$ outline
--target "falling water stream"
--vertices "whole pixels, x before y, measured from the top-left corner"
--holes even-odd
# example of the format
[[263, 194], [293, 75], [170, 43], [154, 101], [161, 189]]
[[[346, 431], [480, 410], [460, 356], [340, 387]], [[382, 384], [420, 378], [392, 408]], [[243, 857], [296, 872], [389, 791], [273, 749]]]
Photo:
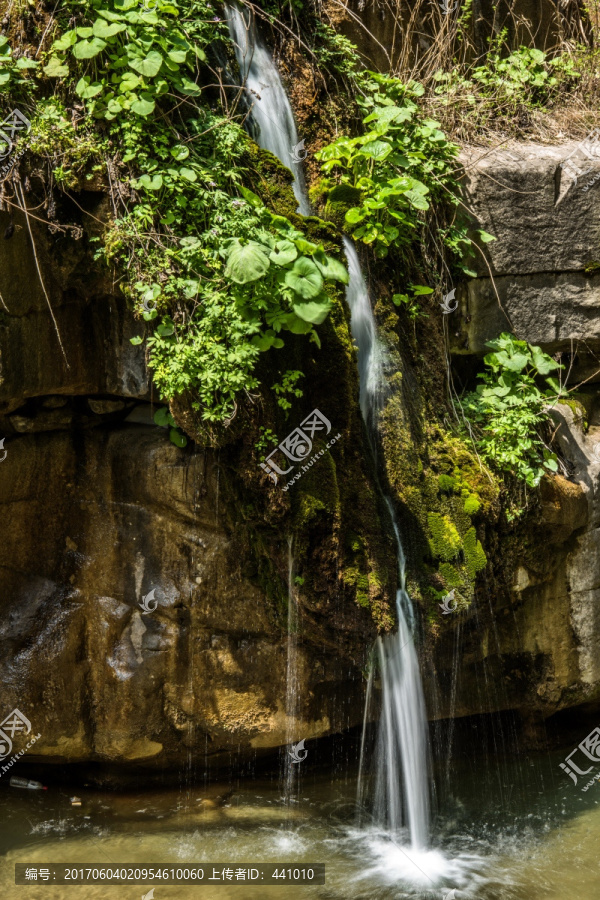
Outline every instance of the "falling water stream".
[[257, 127], [257, 141], [261, 147], [270, 151], [294, 174], [293, 190], [299, 206], [299, 212], [306, 216], [311, 212], [306, 193], [302, 162], [302, 153], [292, 110], [279, 73], [269, 50], [257, 33], [253, 16], [236, 5], [227, 3], [224, 8], [242, 80], [252, 111], [252, 116]]
[[[397, 547], [399, 579], [396, 601], [398, 624], [397, 633], [377, 640], [377, 652], [382, 691], [382, 710], [377, 741], [373, 813], [377, 824], [398, 836], [403, 826], [407, 828], [412, 850], [425, 850], [429, 840], [428, 751], [426, 714], [417, 656], [412, 633], [414, 625], [412, 606], [405, 588], [405, 558], [392, 503], [387, 500]], [[294, 161], [293, 152], [298, 137], [292, 110], [276, 66], [268, 49], [258, 36], [252, 19], [237, 6], [227, 4], [226, 14], [243, 82], [252, 105], [252, 112], [259, 129], [259, 144], [274, 153], [295, 174], [294, 189], [300, 211], [307, 214], [309, 210], [301, 162]], [[348, 263], [349, 279], [347, 298], [351, 313], [351, 329], [358, 348], [361, 412], [368, 429], [373, 435], [386, 388], [383, 369], [384, 353], [378, 338], [366, 283], [355, 248], [350, 240], [345, 237], [344, 245]], [[297, 674], [295, 667], [297, 636], [292, 633], [296, 615], [292, 600], [294, 592], [290, 574], [290, 602], [289, 619], [292, 630], [288, 636], [288, 661], [286, 711], [289, 722], [295, 713], [290, 708], [296, 690]], [[293, 775], [288, 761], [285, 774], [286, 796], [290, 794]]]

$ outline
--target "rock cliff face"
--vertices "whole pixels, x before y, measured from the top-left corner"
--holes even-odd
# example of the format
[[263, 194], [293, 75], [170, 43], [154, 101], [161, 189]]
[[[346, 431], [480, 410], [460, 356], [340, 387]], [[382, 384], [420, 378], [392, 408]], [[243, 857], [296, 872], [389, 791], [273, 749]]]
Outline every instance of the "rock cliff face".
[[[507, 580], [489, 583], [464, 621], [461, 670], [455, 699], [457, 715], [492, 709], [518, 708], [526, 717], [547, 718], [560, 708], [597, 702], [600, 695], [599, 637], [600, 560], [600, 364], [599, 359], [600, 297], [594, 263], [599, 251], [600, 224], [596, 177], [600, 174], [600, 164], [573, 143], [562, 146], [511, 145], [498, 152], [474, 151], [465, 154], [464, 198], [480, 226], [497, 237], [478, 264], [480, 275], [459, 289], [460, 306], [448, 322], [454, 353], [458, 359], [485, 352], [485, 342], [507, 330], [561, 358], [571, 387], [583, 382], [577, 400], [557, 404], [552, 411], [563, 455], [564, 476], [543, 480], [539, 506], [528, 515], [529, 525], [511, 535], [499, 533], [497, 564], [501, 563]], [[448, 679], [454, 651], [446, 634], [436, 649], [439, 672]], [[472, 685], [486, 682], [488, 688], [473, 692]], [[451, 708], [442, 701], [442, 716]]]
[[[198, 445], [181, 451], [152, 422], [152, 393], [143, 353], [128, 340], [142, 329], [106, 274], [91, 269], [86, 237], [52, 236], [41, 225], [4, 214], [0, 223], [0, 293], [0, 425], [6, 456], [0, 463], [0, 500], [5, 524], [0, 552], [2, 599], [0, 671], [5, 713], [17, 706], [42, 735], [32, 761], [106, 763], [126, 773], [130, 764], [152, 771], [175, 770], [193, 748], [214, 764], [271, 752], [289, 740], [323, 736], [358, 725], [362, 719], [365, 661], [378, 626], [389, 629], [396, 568], [390, 525], [377, 489], [359, 413], [356, 362], [349, 338], [347, 311], [341, 299], [322, 332], [323, 350], [300, 361], [309, 386], [300, 418], [318, 406], [343, 438], [288, 494], [270, 483], [256, 466], [252, 423], [219, 451]], [[593, 185], [597, 163], [583, 181], [568, 180], [560, 164], [577, 147], [516, 146], [502, 154], [466, 153], [465, 201], [482, 227], [496, 236], [476, 278], [459, 289], [460, 308], [448, 321], [455, 359], [466, 368], [490, 338], [507, 329], [563, 358], [572, 383], [586, 379], [585, 394], [553, 410], [564, 457], [564, 473], [543, 483], [539, 500], [522, 527], [499, 526], [485, 548], [492, 563], [469, 611], [425, 629], [422, 664], [432, 717], [462, 716], [515, 709], [534, 721], [571, 706], [595, 703], [600, 695], [600, 406], [598, 402], [600, 314], [594, 270], [600, 227]], [[293, 716], [286, 707], [289, 582], [298, 605], [297, 704]], [[397, 421], [389, 421], [389, 446], [407, 452]], [[157, 609], [146, 613], [140, 603], [152, 590]], [[403, 378], [409, 394], [418, 390], [408, 369]], [[280, 438], [297, 423], [280, 419]]]
[[[368, 582], [369, 563], [364, 564], [363, 606], [355, 603], [356, 581], [365, 558], [394, 570], [393, 547], [381, 523], [358, 410], [342, 400], [358, 390], [344, 309], [338, 311], [340, 342], [333, 327], [326, 335], [322, 363], [337, 370], [306, 402], [323, 405], [342, 438], [289, 498], [264, 478], [254, 459], [250, 472], [237, 448], [178, 450], [152, 421], [151, 391], [143, 353], [128, 340], [142, 330], [109, 280], [91, 268], [86, 242], [51, 236], [41, 224], [33, 227], [36, 259], [25, 218], [3, 214], [0, 232], [12, 236], [0, 241], [2, 312], [0, 316], [0, 425], [6, 456], [0, 464], [0, 500], [5, 526], [0, 551], [2, 598], [0, 670], [5, 714], [18, 707], [42, 735], [30, 760], [107, 763], [176, 771], [192, 747], [210, 763], [236, 757], [243, 761], [288, 742], [343, 730], [362, 721], [365, 658], [376, 631], [368, 603], [387, 608], [390, 577]], [[297, 659], [298, 699], [293, 718], [286, 711], [289, 575], [298, 605]], [[367, 523], [354, 548], [345, 544], [360, 517]], [[152, 591], [156, 610], [145, 613], [140, 603]], [[318, 499], [325, 486], [333, 494], [327, 507]], [[332, 384], [339, 397], [326, 403]]]

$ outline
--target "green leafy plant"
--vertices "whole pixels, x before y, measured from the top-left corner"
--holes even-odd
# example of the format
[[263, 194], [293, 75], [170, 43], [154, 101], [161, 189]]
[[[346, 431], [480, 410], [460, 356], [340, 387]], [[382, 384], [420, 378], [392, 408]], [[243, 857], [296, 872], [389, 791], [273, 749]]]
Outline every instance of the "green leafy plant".
[[283, 410], [287, 411], [292, 407], [292, 403], [287, 398], [287, 394], [299, 398], [303, 397], [303, 392], [297, 385], [298, 380], [305, 376], [300, 370], [289, 370], [284, 373], [281, 383], [272, 384], [272, 388], [277, 396], [277, 403]]
[[415, 240], [415, 233], [422, 222], [422, 213], [430, 208], [430, 200], [453, 200], [452, 162], [459, 148], [448, 140], [435, 121], [422, 114], [416, 101], [424, 92], [423, 87], [413, 81], [406, 85], [393, 77], [367, 72], [361, 80], [365, 95], [360, 105], [367, 114], [362, 121], [366, 132], [354, 138], [342, 137], [316, 153], [325, 175], [336, 174], [336, 180], [328, 194], [328, 202], [346, 204], [345, 223], [353, 238], [373, 247], [376, 255], [382, 258], [388, 254], [390, 247], [404, 248]]
[[[472, 423], [477, 449], [483, 458], [502, 472], [513, 475], [531, 487], [537, 486], [545, 471], [557, 472], [558, 464], [556, 455], [546, 444], [543, 437], [544, 425], [549, 422], [547, 408], [551, 399], [556, 399], [563, 391], [557, 379], [549, 374], [563, 368], [538, 347], [519, 340], [510, 334], [504, 332], [498, 339], [488, 342], [491, 352], [484, 357], [485, 370], [478, 376], [481, 382], [475, 391], [467, 395], [461, 402], [465, 416]], [[545, 388], [539, 388], [538, 381], [544, 379]]]
[[161, 427], [169, 428], [169, 439], [177, 447], [182, 448], [186, 446], [188, 442], [187, 438], [180, 429], [170, 413], [169, 409], [166, 405], [155, 412], [154, 417], [154, 423]]
[[426, 286], [418, 285], [410, 285], [409, 289], [412, 294], [412, 298], [409, 294], [401, 293], [396, 293], [392, 296], [392, 300], [395, 305], [405, 309], [410, 319], [414, 321], [420, 316], [428, 316], [424, 312], [417, 299], [417, 297], [431, 295], [435, 289]]

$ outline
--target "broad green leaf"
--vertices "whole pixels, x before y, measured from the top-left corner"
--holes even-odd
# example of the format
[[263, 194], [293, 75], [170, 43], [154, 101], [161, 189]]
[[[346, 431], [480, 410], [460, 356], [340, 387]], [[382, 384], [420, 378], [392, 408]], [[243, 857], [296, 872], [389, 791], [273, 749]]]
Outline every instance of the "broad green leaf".
[[196, 83], [192, 81], [186, 77], [181, 77], [178, 87], [181, 92], [182, 93], [189, 96], [198, 96], [201, 92], [201, 90]]
[[162, 337], [169, 337], [173, 335], [175, 330], [173, 322], [167, 317], [165, 317], [162, 323], [158, 326], [157, 331], [158, 335]]
[[105, 41], [99, 38], [95, 37], [91, 40], [84, 40], [77, 43], [73, 48], [73, 55], [78, 59], [89, 59], [94, 57], [103, 50], [104, 50], [107, 45]]
[[143, 339], [141, 336], [135, 336], [129, 340], [132, 345], [138, 345], [142, 343]]
[[433, 293], [434, 289], [427, 286], [418, 285], [412, 286], [412, 290], [415, 296], [429, 295]]
[[[69, 73], [69, 69], [59, 57], [54, 54], [43, 68], [43, 72], [49, 77], [66, 77]], [[82, 96], [77, 89], [76, 87], [76, 92], [81, 96]]]
[[141, 74], [146, 77], [153, 77], [157, 75], [163, 63], [163, 57], [156, 51], [152, 51], [143, 59], [129, 59], [129, 66]]
[[189, 149], [185, 145], [179, 144], [170, 149], [171, 155], [176, 159], [174, 160], [181, 162], [189, 156]]
[[102, 19], [98, 19], [94, 22], [93, 29], [93, 34], [99, 38], [110, 38], [125, 30], [126, 26], [122, 23], [114, 22], [111, 25]]
[[192, 169], [188, 167], [181, 167], [179, 170], [179, 175], [186, 180], [190, 182], [194, 182], [197, 180], [197, 176], [196, 172]]
[[264, 252], [256, 245], [238, 245], [234, 246], [229, 254], [224, 276], [239, 284], [244, 284], [255, 281], [264, 276], [270, 266], [270, 261]]
[[182, 64], [186, 61], [188, 50], [170, 50], [168, 54], [169, 59], [178, 64]]
[[378, 140], [371, 141], [362, 147], [362, 153], [367, 156], [379, 161], [383, 160], [392, 152], [392, 146], [385, 142]]
[[20, 57], [16, 62], [16, 69], [33, 69], [38, 67], [39, 63], [26, 57]]
[[530, 347], [534, 365], [539, 374], [544, 375], [559, 368], [559, 364], [553, 360], [550, 356], [543, 352], [539, 346], [532, 346]]
[[143, 188], [150, 191], [156, 191], [161, 189], [163, 185], [163, 179], [161, 173], [151, 176], [147, 174], [142, 175], [137, 181], [133, 181], [132, 184], [135, 189]]
[[161, 427], [168, 427], [170, 423], [169, 420], [171, 418], [169, 412], [169, 407], [165, 406], [158, 409], [155, 413], [153, 417], [155, 424]]
[[170, 440], [176, 447], [183, 448], [187, 445], [188, 441], [187, 437], [175, 428], [171, 428], [169, 435]]
[[102, 90], [102, 84], [98, 83], [99, 82], [90, 83], [90, 78], [87, 76], [83, 76], [78, 82], [75, 89], [77, 95], [85, 99], [89, 99], [99, 94]]
[[131, 103], [131, 110], [138, 115], [145, 117], [149, 115], [154, 111], [155, 105], [155, 101], [152, 99], [147, 99], [148, 95], [145, 97], [138, 98]]
[[324, 261], [314, 260], [324, 278], [328, 280], [336, 280], [348, 285], [349, 278], [348, 273], [344, 265], [338, 260], [330, 256], [325, 256]]
[[321, 324], [327, 316], [332, 306], [331, 301], [327, 296], [323, 295], [321, 300], [304, 303], [296, 303], [292, 305], [294, 313], [300, 318], [309, 323], [316, 324]]
[[253, 192], [245, 187], [240, 185], [239, 189], [241, 194], [248, 203], [256, 208], [264, 207], [264, 205], [260, 198]]
[[[295, 261], [291, 270], [288, 270], [285, 276], [285, 283], [304, 299], [309, 299], [315, 297], [320, 293], [323, 283], [323, 278], [316, 264], [311, 260], [305, 257], [301, 257]], [[301, 318], [305, 318], [301, 314], [294, 310]]]
[[477, 232], [481, 241], [486, 244], [497, 240], [496, 237], [488, 233], [483, 230], [479, 229]]
[[286, 317], [286, 326], [289, 331], [294, 334], [308, 334], [312, 329], [312, 323], [301, 318], [294, 313], [289, 313]]
[[283, 240], [276, 243], [275, 247], [269, 255], [269, 259], [278, 266], [284, 266], [294, 261], [298, 257], [298, 252], [295, 245], [290, 241]]
[[363, 208], [359, 208], [353, 207], [346, 212], [345, 217], [345, 221], [349, 224], [356, 224], [360, 222], [364, 219], [368, 212]]

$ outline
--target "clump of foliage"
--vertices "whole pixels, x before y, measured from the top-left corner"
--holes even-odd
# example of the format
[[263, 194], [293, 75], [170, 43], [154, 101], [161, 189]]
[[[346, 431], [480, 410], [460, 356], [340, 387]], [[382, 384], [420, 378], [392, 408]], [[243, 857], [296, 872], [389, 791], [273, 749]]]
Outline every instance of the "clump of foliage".
[[[471, 424], [477, 449], [483, 459], [498, 470], [525, 482], [530, 487], [536, 487], [545, 472], [557, 472], [558, 466], [556, 454], [545, 444], [544, 431], [549, 419], [547, 408], [550, 402], [562, 394], [562, 388], [556, 378], [549, 374], [563, 368], [538, 347], [519, 340], [509, 333], [502, 333], [499, 338], [486, 344], [493, 351], [484, 357], [485, 370], [478, 376], [481, 383], [461, 401], [463, 412]], [[538, 382], [543, 379], [545, 387], [540, 388]]]
[[551, 58], [543, 50], [522, 46], [506, 54], [507, 29], [503, 29], [490, 43], [490, 48], [482, 64], [466, 69], [455, 66], [448, 71], [438, 71], [434, 77], [438, 84], [435, 93], [441, 97], [443, 103], [453, 105], [458, 103], [469, 108], [474, 115], [490, 118], [514, 115], [521, 108], [542, 108], [558, 97], [565, 84], [572, 83], [580, 77], [568, 52]]
[[[438, 122], [425, 115], [416, 101], [424, 95], [424, 87], [416, 82], [403, 83], [396, 78], [368, 71], [358, 79], [364, 95], [358, 102], [365, 114], [363, 119], [364, 133], [354, 138], [343, 136], [317, 153], [325, 176], [334, 175], [335, 179], [326, 181], [328, 203], [345, 207], [345, 226], [354, 239], [372, 247], [376, 256], [385, 257], [393, 249], [400, 254], [419, 240], [424, 223], [423, 215], [434, 201], [458, 207], [458, 186], [454, 176], [455, 162], [460, 147], [447, 139]], [[458, 221], [439, 233], [448, 248], [462, 257], [468, 256], [472, 248], [466, 225]], [[416, 316], [414, 302], [399, 294], [397, 302], [413, 309], [412, 318]], [[479, 231], [482, 240], [493, 240], [492, 236]], [[458, 267], [468, 274], [474, 274], [460, 262]]]
[[[283, 215], [276, 215], [248, 185], [264, 188], [265, 178], [256, 168], [257, 152], [242, 126], [243, 117], [214, 84], [217, 74], [210, 64], [213, 45], [229, 40], [227, 28], [206, 0], [68, 0], [59, 14], [40, 66], [23, 52], [16, 60], [4, 38], [0, 44], [0, 90], [15, 92], [23, 81], [34, 106], [29, 112], [34, 126], [28, 139], [30, 149], [47, 159], [51, 181], [62, 189], [76, 187], [80, 174], [102, 170], [109, 178], [114, 213], [98, 244], [96, 256], [128, 273], [120, 284], [147, 326], [132, 342], [146, 341], [155, 382], [165, 401], [185, 394], [206, 422], [223, 422], [235, 414], [239, 397], [258, 387], [256, 368], [261, 353], [284, 347], [283, 334], [305, 335], [319, 345], [316, 327], [324, 321], [331, 307], [330, 284], [348, 280], [343, 265]], [[288, 372], [282, 368], [277, 401], [287, 410], [290, 396], [300, 397], [299, 372]], [[49, 80], [53, 86], [53, 99], [45, 99]]]

